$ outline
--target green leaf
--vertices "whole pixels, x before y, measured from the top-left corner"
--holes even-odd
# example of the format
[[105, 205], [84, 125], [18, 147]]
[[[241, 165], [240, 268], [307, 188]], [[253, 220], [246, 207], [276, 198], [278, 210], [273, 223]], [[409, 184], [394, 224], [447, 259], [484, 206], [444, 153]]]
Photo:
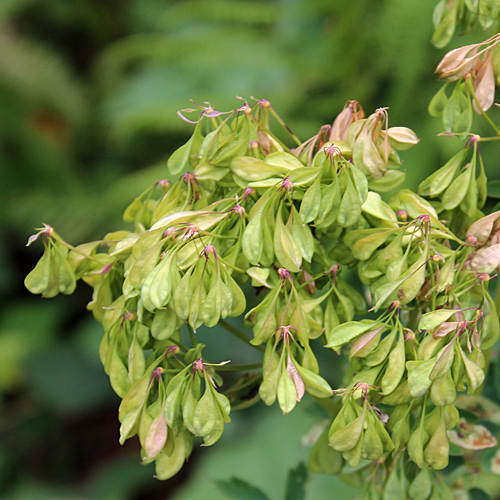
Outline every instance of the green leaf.
[[442, 48], [449, 43], [455, 31], [456, 25], [457, 10], [456, 3], [450, 3], [444, 1], [445, 5], [442, 11], [442, 16], [432, 37], [432, 43], [438, 48]]
[[500, 198], [500, 180], [493, 180], [487, 183], [487, 191], [488, 197], [496, 198]]
[[269, 500], [269, 497], [258, 488], [240, 479], [233, 477], [228, 480], [216, 480], [215, 484], [222, 494], [227, 498], [231, 500]]
[[190, 170], [190, 165], [189, 158], [190, 160], [191, 149], [193, 142], [193, 137], [191, 137], [186, 143], [175, 151], [169, 158], [167, 163], [167, 167], [171, 173], [171, 174], [175, 175]]
[[477, 487], [475, 487], [468, 490], [469, 500], [490, 500], [491, 497], [483, 490]]
[[446, 94], [446, 89], [447, 83], [445, 83], [434, 96], [431, 100], [429, 104], [428, 110], [430, 115], [436, 117], [440, 117], [442, 114], [446, 105], [448, 98]]
[[467, 149], [463, 149], [449, 160], [445, 165], [421, 182], [418, 188], [418, 194], [422, 196], [429, 196], [433, 197], [438, 195], [448, 188], [454, 177], [458, 168], [460, 167], [465, 157], [468, 150]]
[[308, 478], [308, 472], [305, 464], [301, 462], [296, 468], [289, 471], [288, 476], [285, 496], [285, 500], [305, 500], [306, 496], [306, 485]]
[[445, 106], [442, 117], [444, 126], [447, 132], [451, 132], [459, 134], [465, 134], [469, 133], [472, 123], [472, 106], [470, 101], [465, 92], [465, 85], [458, 83], [452, 95]]
[[472, 169], [469, 165], [450, 185], [444, 193], [442, 200], [443, 207], [448, 210], [451, 210], [459, 206], [466, 196], [472, 177]]

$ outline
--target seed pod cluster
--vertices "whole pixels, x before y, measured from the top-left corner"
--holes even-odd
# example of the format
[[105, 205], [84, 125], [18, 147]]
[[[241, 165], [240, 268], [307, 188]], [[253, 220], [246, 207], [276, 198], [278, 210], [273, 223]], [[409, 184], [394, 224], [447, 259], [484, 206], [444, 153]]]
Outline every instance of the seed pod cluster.
[[[366, 118], [358, 103], [350, 101], [331, 126], [324, 126], [309, 140], [290, 149], [271, 132], [270, 118], [277, 116], [266, 99], [223, 114], [209, 106], [202, 107], [191, 139], [171, 156], [168, 166], [174, 180], [162, 180], [136, 198], [123, 214], [132, 229], [109, 233], [103, 240], [72, 247], [47, 225], [29, 243], [41, 236], [46, 253], [24, 282], [30, 291], [49, 297], [73, 291], [78, 278], [95, 289], [89, 308], [105, 328], [99, 354], [114, 391], [120, 396], [121, 443], [138, 434], [144, 463], [156, 462], [157, 478], [166, 479], [177, 472], [191, 452], [196, 436], [208, 447], [220, 438], [233, 406], [245, 407], [258, 399], [253, 396], [245, 402], [250, 385], [266, 405], [278, 404], [285, 415], [307, 394], [329, 407], [333, 420], [312, 449], [309, 464], [313, 471], [372, 477], [365, 498], [378, 498], [380, 484], [385, 498], [425, 498], [435, 498], [447, 490], [434, 471], [447, 467], [450, 447], [448, 432], [455, 428], [460, 416], [455, 405], [458, 392], [474, 393], [485, 378], [485, 350], [493, 346], [499, 335], [495, 305], [488, 289], [489, 274], [500, 265], [498, 215], [479, 218], [485, 199], [485, 176], [475, 140], [419, 186], [419, 195], [404, 188], [384, 200], [380, 194], [396, 189], [404, 179], [399, 153], [419, 143], [415, 134], [405, 127], [388, 127], [388, 111], [382, 108]], [[264, 353], [260, 372], [245, 375], [225, 394], [222, 389], [224, 371], [233, 370], [232, 364], [208, 362], [195, 333], [203, 325], [223, 335], [224, 328]], [[339, 369], [338, 356], [344, 350], [347, 366], [341, 389], [332, 390], [330, 383]], [[224, 319], [242, 317], [248, 332], [237, 332]], [[317, 359], [320, 346], [333, 360], [321, 369]], [[249, 288], [258, 288], [257, 304], [247, 307]], [[413, 477], [402, 464], [408, 459], [413, 463]], [[335, 392], [341, 396], [325, 403]]]

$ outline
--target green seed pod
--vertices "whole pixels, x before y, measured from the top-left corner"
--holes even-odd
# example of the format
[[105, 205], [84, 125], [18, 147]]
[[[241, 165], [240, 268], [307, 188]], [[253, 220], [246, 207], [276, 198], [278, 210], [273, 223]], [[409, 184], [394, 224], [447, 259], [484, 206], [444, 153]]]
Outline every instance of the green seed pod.
[[322, 191], [321, 198], [321, 203], [318, 216], [315, 220], [314, 225], [316, 229], [324, 229], [328, 228], [334, 224], [338, 217], [339, 213], [341, 200], [342, 200], [340, 188], [340, 184], [336, 178], [334, 178], [333, 182], [325, 187]]
[[407, 450], [410, 458], [418, 467], [422, 469], [425, 467], [424, 452], [424, 445], [428, 438], [427, 434], [420, 424], [412, 433], [408, 442]]
[[170, 309], [165, 309], [163, 310], [156, 311], [155, 315], [151, 324], [151, 334], [154, 339], [161, 341], [169, 339], [180, 329], [184, 322]]
[[449, 344], [445, 346], [438, 352], [437, 356], [437, 360], [429, 376], [431, 380], [439, 379], [449, 373], [452, 366], [454, 357], [455, 349], [455, 338]]
[[452, 404], [448, 405], [443, 408], [446, 426], [447, 429], [450, 430], [454, 428], [457, 424], [460, 418], [460, 414], [457, 408]]
[[279, 289], [277, 288], [271, 292], [261, 304], [248, 313], [247, 312], [246, 319], [251, 315], [253, 311], [257, 311], [255, 317], [255, 324], [253, 328], [254, 338], [251, 342], [254, 345], [259, 345], [268, 340], [273, 335], [277, 328], [278, 324], [277, 322], [275, 309], [278, 305]]
[[412, 482], [409, 489], [409, 495], [412, 500], [427, 500], [431, 494], [432, 490], [432, 480], [428, 468], [424, 467], [416, 476]]
[[258, 214], [252, 218], [246, 227], [242, 239], [242, 249], [245, 256], [252, 265], [258, 265], [260, 261], [263, 250], [263, 235], [262, 230], [263, 218], [261, 214]]
[[361, 214], [361, 203], [358, 192], [356, 189], [349, 176], [347, 176], [347, 182], [346, 189], [342, 197], [339, 209], [339, 213], [337, 218], [338, 224], [342, 227], [349, 227], [354, 225], [358, 220]]
[[344, 427], [329, 435], [329, 441], [331, 445], [335, 450], [343, 452], [349, 451], [355, 448], [357, 444], [361, 440], [366, 414], [366, 409], [363, 413]]
[[158, 455], [156, 459], [156, 477], [161, 480], [165, 480], [170, 478], [178, 472], [191, 452], [193, 444], [193, 436], [186, 432], [182, 432], [175, 438], [175, 448], [170, 456], [163, 452]]
[[364, 358], [369, 355], [372, 351], [376, 349], [380, 341], [381, 333], [385, 327], [383, 326], [373, 330], [369, 331], [363, 334], [355, 340], [351, 347], [350, 354], [349, 358], [355, 357], [359, 357]]
[[181, 279], [176, 289], [175, 289], [173, 298], [174, 300], [174, 306], [175, 312], [180, 319], [185, 321], [189, 318], [190, 305], [191, 299], [193, 295], [193, 290], [191, 282], [191, 278], [193, 269], [191, 267], [184, 275]]
[[[128, 278], [129, 277], [130, 282], [135, 288], [140, 289], [148, 276], [153, 270], [157, 264], [164, 244], [164, 240], [158, 241], [162, 234], [157, 230], [146, 234], [149, 234], [153, 235], [148, 239], [153, 239], [155, 243], [138, 256], [130, 270]], [[134, 244], [134, 248], [142, 243], [141, 238]]]
[[128, 356], [128, 369], [129, 381], [132, 386], [139, 381], [144, 374], [146, 366], [145, 360], [144, 353], [135, 335], [130, 345]]
[[278, 381], [277, 390], [277, 396], [279, 404], [283, 414], [287, 414], [294, 409], [297, 402], [297, 392], [296, 387], [292, 378], [288, 374], [286, 370], [282, 371]]
[[208, 436], [213, 432], [216, 421], [220, 416], [216, 410], [217, 404], [213, 395], [209, 388], [207, 386], [203, 395], [197, 404], [193, 416], [193, 427], [196, 432], [195, 434], [203, 437]]
[[342, 455], [350, 467], [354, 468], [358, 467], [362, 457], [362, 451], [363, 439], [362, 435], [357, 442], [354, 448], [348, 451], [343, 452]]
[[292, 234], [293, 238], [300, 250], [303, 259], [311, 263], [314, 251], [314, 239], [308, 224], [304, 223], [299, 213], [292, 204], [292, 212], [288, 222], [287, 222], [286, 226], [290, 234]]
[[391, 392], [391, 394], [387, 396], [384, 396], [382, 402], [385, 404], [392, 406], [396, 406], [408, 403], [412, 398], [409, 389], [408, 380], [403, 380], [395, 390]]
[[394, 329], [381, 340], [377, 348], [371, 353], [367, 356], [365, 361], [368, 366], [374, 366], [378, 365], [384, 361], [389, 355], [393, 346], [396, 336], [398, 330]]
[[443, 207], [447, 210], [452, 210], [459, 206], [462, 203], [466, 196], [473, 177], [473, 169], [469, 163], [465, 168], [465, 169], [450, 185], [444, 193], [442, 197], [442, 201]]
[[383, 496], [383, 500], [399, 500], [405, 498], [405, 492], [406, 488], [405, 485], [404, 476], [401, 472], [400, 460], [393, 467], [388, 476], [387, 480], [385, 484]]
[[408, 385], [411, 396], [415, 398], [422, 396], [429, 388], [432, 382], [429, 377], [432, 370], [436, 362], [436, 356], [426, 361], [407, 361], [406, 365], [408, 372]]
[[108, 373], [112, 387], [116, 394], [122, 398], [126, 395], [131, 386], [127, 369], [122, 359], [115, 342], [115, 346], [111, 353], [111, 358], [109, 366], [109, 371]]
[[295, 363], [296, 368], [302, 379], [305, 386], [306, 391], [310, 394], [315, 397], [322, 398], [327, 398], [331, 397], [333, 393], [331, 388], [329, 384], [321, 377], [315, 373], [306, 368], [301, 366], [297, 363]]
[[312, 473], [337, 475], [341, 472], [344, 462], [341, 453], [330, 446], [328, 440], [328, 428], [326, 428], [313, 446], [309, 454], [308, 463], [308, 468]]
[[441, 377], [434, 380], [430, 388], [430, 396], [432, 401], [434, 405], [438, 406], [442, 406], [451, 405], [455, 402], [457, 396], [456, 391], [455, 384], [451, 376], [451, 372], [447, 372], [446, 374]]
[[196, 430], [194, 426], [194, 416], [196, 407], [199, 401], [201, 396], [200, 379], [199, 377], [193, 377], [190, 382], [183, 395], [182, 402], [182, 416], [183, 422], [186, 428], [194, 435], [196, 434]]
[[318, 217], [322, 201], [321, 192], [321, 182], [322, 176], [318, 175], [312, 185], [306, 191], [302, 200], [299, 212], [305, 224], [313, 221]]
[[426, 335], [422, 340], [418, 348], [417, 353], [418, 359], [424, 361], [428, 360], [435, 355], [440, 348], [444, 341], [442, 338], [435, 338], [431, 335]]
[[396, 409], [401, 408], [405, 410], [405, 412], [402, 417], [396, 420], [392, 427], [391, 436], [394, 443], [394, 449], [397, 451], [403, 447], [407, 444], [410, 438], [411, 433], [410, 420], [410, 412], [407, 410], [405, 404], [400, 406], [396, 407]]
[[382, 394], [387, 395], [394, 391], [399, 384], [405, 372], [405, 359], [406, 361], [404, 335], [402, 331], [400, 331], [398, 340], [396, 345], [389, 355], [388, 366], [381, 382]]
[[154, 459], [161, 451], [163, 449], [167, 439], [168, 429], [165, 421], [164, 412], [160, 412], [158, 416], [151, 422], [150, 426], [145, 438], [144, 446], [144, 450], [146, 454], [145, 459]]
[[418, 194], [422, 196], [429, 196], [433, 197], [438, 195], [445, 191], [451, 183], [455, 175], [457, 170], [461, 165], [467, 152], [467, 149], [463, 149], [450, 159], [445, 165], [421, 182], [418, 188]]
[[467, 393], [470, 394], [474, 392], [483, 382], [485, 377], [485, 373], [476, 363], [466, 356], [461, 347], [458, 345], [458, 349], [465, 367], [466, 375], [467, 375], [468, 387]]
[[277, 259], [281, 266], [292, 272], [299, 272], [302, 264], [302, 254], [300, 248], [292, 234], [289, 230], [283, 223], [281, 212], [279, 209], [276, 218], [276, 225], [274, 235], [274, 251]]
[[335, 349], [337, 349], [351, 341], [362, 334], [375, 329], [383, 325], [377, 322], [367, 320], [363, 322], [351, 321], [341, 324], [336, 327], [330, 332], [326, 334], [329, 341], [325, 347]]
[[377, 460], [382, 456], [383, 452], [383, 445], [381, 439], [376, 431], [375, 426], [371, 423], [371, 419], [368, 414], [367, 419], [368, 424], [366, 429], [363, 434], [362, 443], [362, 449], [361, 454], [362, 458], [369, 460]]
[[[436, 470], [442, 470], [448, 465], [449, 459], [449, 442], [445, 423], [444, 412], [441, 411], [439, 424], [437, 428], [430, 438], [424, 450], [424, 458], [426, 463]], [[436, 410], [440, 409], [439, 406]]]

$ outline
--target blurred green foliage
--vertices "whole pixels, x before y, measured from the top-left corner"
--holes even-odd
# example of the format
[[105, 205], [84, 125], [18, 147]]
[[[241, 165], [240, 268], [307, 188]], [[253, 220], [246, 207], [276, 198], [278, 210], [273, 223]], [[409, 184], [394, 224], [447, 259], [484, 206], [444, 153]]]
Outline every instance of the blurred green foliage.
[[[51, 223], [67, 240], [77, 244], [87, 238], [98, 238], [118, 224], [122, 211], [139, 192], [166, 175], [166, 157], [188, 138], [191, 128], [177, 116], [176, 111], [207, 99], [219, 110], [237, 107], [236, 95], [268, 99], [300, 139], [313, 135], [323, 123], [330, 123], [348, 99], [357, 99], [369, 113], [381, 106], [390, 106], [390, 124], [412, 127], [426, 145], [408, 152], [406, 166], [411, 188], [460, 146], [456, 139], [436, 140], [441, 124], [427, 115], [427, 103], [440, 86], [432, 73], [443, 52], [431, 47], [433, 0], [360, 0], [351, 4], [338, 0], [109, 0], [1, 0], [0, 5], [0, 178], [3, 202], [0, 247], [0, 496], [4, 499], [138, 500], [144, 498], [220, 499], [213, 481], [234, 476], [258, 485], [272, 498], [283, 498], [287, 471], [305, 459], [308, 451], [299, 443], [315, 421], [307, 407], [286, 418], [260, 406], [235, 418], [222, 442], [210, 450], [198, 449], [184, 473], [165, 484], [152, 480], [153, 469], [136, 464], [137, 446], [128, 443], [122, 449], [118, 444], [117, 402], [97, 358], [101, 330], [83, 310], [90, 297], [86, 288], [73, 298], [56, 298], [49, 303], [27, 295], [21, 283], [39, 254], [23, 247], [27, 238], [42, 222]], [[309, 479], [307, 498], [326, 498], [334, 487], [346, 499], [350, 490], [336, 479], [316, 476]], [[497, 165], [485, 159], [492, 175]], [[253, 360], [242, 352], [242, 362]], [[221, 337], [221, 351], [228, 337]]]

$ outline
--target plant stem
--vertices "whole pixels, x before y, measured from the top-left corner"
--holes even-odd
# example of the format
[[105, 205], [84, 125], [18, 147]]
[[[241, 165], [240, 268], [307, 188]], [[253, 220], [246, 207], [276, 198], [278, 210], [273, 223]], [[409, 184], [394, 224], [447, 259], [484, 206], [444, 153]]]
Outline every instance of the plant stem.
[[271, 113], [274, 117], [283, 127], [290, 135], [292, 138], [297, 144], [299, 147], [302, 143], [301, 142], [286, 124], [270, 105], [269, 109]]
[[198, 344], [198, 342], [196, 338], [195, 337], [193, 328], [187, 323], [186, 324], [189, 334], [193, 347], [196, 347]]
[[219, 324], [221, 326], [227, 331], [239, 339], [250, 345], [252, 347], [264, 353], [265, 349], [262, 345], [254, 345], [250, 343], [251, 339], [236, 328], [231, 325], [225, 321], [220, 319]]
[[250, 371], [258, 369], [262, 369], [262, 363], [253, 363], [255, 364], [235, 365], [227, 365], [221, 366], [216, 368], [216, 371], [224, 371], [228, 372], [237, 371]]
[[256, 118], [252, 115], [250, 115], [251, 118], [258, 123], [261, 130], [267, 134], [280, 144], [284, 149], [287, 153], [293, 154], [291, 150], [277, 137]]

